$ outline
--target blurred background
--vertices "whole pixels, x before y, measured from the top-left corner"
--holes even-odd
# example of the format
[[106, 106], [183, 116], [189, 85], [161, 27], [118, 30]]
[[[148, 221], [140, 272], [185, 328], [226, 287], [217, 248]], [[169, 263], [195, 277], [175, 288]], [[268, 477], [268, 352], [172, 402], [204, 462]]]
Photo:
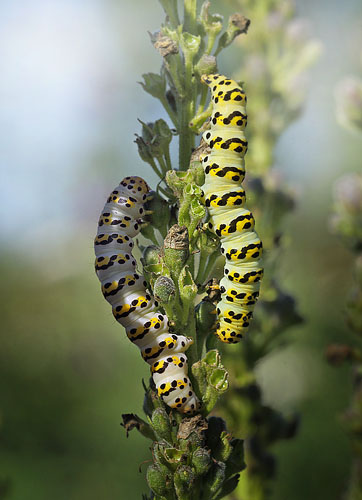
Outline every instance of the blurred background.
[[[54, 500], [139, 499], [147, 489], [143, 474], [151, 457], [147, 442], [135, 432], [127, 438], [120, 424], [122, 413], [142, 413], [143, 390], [140, 377], [148, 378], [148, 368], [113, 318], [108, 304], [103, 300], [93, 269], [93, 241], [99, 213], [110, 190], [127, 174], [143, 175], [151, 185], [157, 181], [154, 174], [138, 157], [133, 134], [141, 131], [137, 118], [147, 121], [165, 117], [158, 103], [137, 84], [143, 72], [158, 72], [161, 62], [146, 33], [156, 31], [165, 17], [157, 1], [93, 0], [15, 0], [0, 3], [0, 165], [1, 251], [0, 424], [0, 477], [3, 491], [9, 486], [8, 498], [15, 500]], [[358, 137], [336, 124], [334, 89], [341, 77], [361, 73], [362, 7], [360, 0], [322, 0], [296, 0], [298, 14], [309, 21], [311, 34], [323, 44], [323, 54], [310, 74], [309, 91], [303, 115], [284, 132], [275, 152], [279, 175], [298, 192], [298, 206], [285, 222], [284, 231], [291, 240], [280, 264], [279, 276], [296, 299], [306, 323], [289, 331], [293, 342], [264, 361], [257, 370], [267, 403], [284, 411], [299, 411], [303, 419], [298, 437], [275, 446], [279, 472], [273, 498], [277, 500], [340, 500], [349, 475], [350, 446], [339, 417], [348, 404], [351, 390], [350, 368], [329, 368], [324, 359], [325, 346], [332, 342], [349, 342], [351, 335], [344, 324], [343, 309], [352, 280], [352, 257], [328, 228], [334, 182], [341, 174], [361, 168], [362, 144]], [[241, 45], [234, 44], [219, 59], [219, 70], [229, 75], [237, 70]], [[227, 15], [237, 9], [232, 2], [212, 1], [212, 10]]]

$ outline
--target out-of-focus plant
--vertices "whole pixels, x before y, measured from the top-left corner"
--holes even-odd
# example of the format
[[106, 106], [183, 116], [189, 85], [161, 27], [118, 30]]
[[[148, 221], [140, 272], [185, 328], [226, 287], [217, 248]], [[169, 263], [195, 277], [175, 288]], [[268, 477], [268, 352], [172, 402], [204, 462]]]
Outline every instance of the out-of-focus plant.
[[355, 77], [345, 77], [337, 86], [335, 91], [337, 119], [341, 125], [353, 131], [360, 132], [362, 128], [362, 79]]
[[353, 455], [354, 456], [350, 481], [346, 499], [351, 500], [360, 500], [362, 496], [362, 174], [348, 174], [339, 179], [335, 185], [335, 200], [334, 213], [331, 219], [331, 226], [334, 232], [341, 237], [354, 254], [355, 258], [354, 267], [354, 274], [355, 282], [349, 295], [345, 313], [347, 324], [356, 335], [354, 345], [335, 344], [329, 345], [326, 353], [328, 361], [332, 364], [339, 365], [346, 361], [350, 363], [353, 370], [354, 386], [351, 404], [348, 410], [344, 413], [343, 418], [347, 431], [351, 436]]
[[[10, 492], [11, 488], [11, 481], [9, 477], [1, 476], [0, 477], [0, 500], [6, 499], [8, 496]], [[1, 431], [2, 423], [2, 416], [0, 412], [0, 429]]]
[[238, 4], [245, 14], [252, 19], [252, 28], [243, 45], [243, 62], [235, 75], [244, 81], [248, 95], [250, 123], [248, 125], [250, 139], [248, 155], [248, 161], [252, 175], [266, 174], [274, 164], [274, 152], [276, 144], [281, 134], [301, 113], [306, 97], [308, 78], [307, 70], [319, 57], [321, 50], [321, 43], [310, 36], [310, 27], [307, 20], [296, 15], [294, 2], [290, 0], [265, 0], [258, 2], [251, 0], [238, 0]]
[[[326, 352], [327, 359], [331, 364], [339, 365], [346, 361], [350, 363], [353, 371], [354, 387], [350, 406], [343, 416], [346, 429], [351, 438], [353, 454], [353, 462], [346, 500], [360, 500], [362, 496], [362, 173], [348, 173], [337, 180], [334, 189], [334, 209], [330, 221], [331, 230], [338, 235], [354, 255], [354, 282], [348, 298], [345, 312], [346, 322], [355, 335], [354, 345], [338, 344], [329, 345]], [[335, 90], [337, 119], [342, 126], [357, 133], [361, 138], [362, 128], [362, 79], [347, 77], [338, 84]]]

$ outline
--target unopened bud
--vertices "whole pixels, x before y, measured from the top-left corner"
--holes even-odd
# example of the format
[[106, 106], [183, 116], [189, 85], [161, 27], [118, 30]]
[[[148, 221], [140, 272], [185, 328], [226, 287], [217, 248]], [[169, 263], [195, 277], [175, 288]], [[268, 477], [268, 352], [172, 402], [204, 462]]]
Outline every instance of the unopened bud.
[[170, 229], [164, 241], [164, 249], [165, 259], [166, 263], [170, 269], [174, 269], [180, 271], [185, 264], [189, 256], [189, 240], [188, 231], [186, 226], [180, 226], [175, 223]]
[[192, 490], [195, 477], [191, 467], [182, 465], [176, 469], [174, 476], [174, 482], [176, 494], [179, 500], [189, 500], [190, 496], [190, 491]]
[[167, 413], [164, 408], [158, 408], [153, 411], [152, 416], [152, 426], [158, 437], [170, 443], [172, 442], [171, 430], [171, 426], [168, 414]]
[[196, 36], [186, 32], [181, 32], [180, 41], [181, 46], [184, 53], [187, 58], [188, 55], [191, 59], [192, 58], [198, 53], [200, 46], [201, 42], [201, 38], [200, 36]]
[[217, 66], [216, 57], [211, 55], [205, 54], [201, 57], [195, 68], [196, 71], [200, 76], [204, 74], [213, 74], [217, 73]]
[[171, 476], [169, 478], [162, 473], [159, 467], [155, 465], [152, 465], [148, 467], [146, 476], [147, 482], [150, 488], [154, 493], [155, 495], [163, 497], [167, 495], [170, 490], [171, 482]]
[[176, 288], [174, 283], [172, 279], [166, 276], [159, 276], [156, 280], [154, 284], [153, 289], [156, 300], [161, 302], [167, 304], [172, 301], [175, 296], [176, 292]]
[[211, 465], [210, 450], [208, 450], [204, 448], [199, 448], [193, 453], [192, 460], [192, 464], [195, 469], [196, 474], [198, 475], [202, 475], [206, 473], [210, 467]]
[[143, 252], [142, 260], [144, 266], [151, 265], [155, 265], [159, 264], [159, 256], [160, 248], [155, 245], [149, 245], [151, 246], [147, 246]]

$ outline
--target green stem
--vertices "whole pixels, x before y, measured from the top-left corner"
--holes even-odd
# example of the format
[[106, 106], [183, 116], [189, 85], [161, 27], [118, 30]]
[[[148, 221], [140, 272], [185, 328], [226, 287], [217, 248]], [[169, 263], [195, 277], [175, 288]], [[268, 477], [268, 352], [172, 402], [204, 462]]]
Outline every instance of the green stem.
[[190, 127], [197, 133], [199, 133], [200, 128], [199, 127], [200, 124], [204, 124], [206, 119], [210, 117], [212, 110], [212, 103], [211, 101], [207, 109], [203, 112], [194, 116], [190, 122]]
[[157, 159], [163, 174], [162, 177], [163, 178], [164, 178], [167, 172], [168, 168], [164, 159], [160, 156], [161, 157], [157, 157]]
[[196, 24], [197, 4], [197, 0], [184, 0], [184, 23], [183, 30], [192, 34], [196, 34]]
[[205, 253], [207, 252], [201, 250], [200, 255], [198, 270], [195, 280], [196, 284], [201, 284], [204, 282], [200, 280], [204, 275], [204, 271], [207, 261], [208, 257], [208, 253]]
[[207, 47], [205, 51], [206, 54], [210, 55], [213, 48], [218, 33], [214, 33], [216, 32], [210, 30], [208, 33]]
[[189, 123], [193, 115], [192, 111], [190, 113], [190, 107], [192, 109], [192, 103], [188, 103], [187, 98], [180, 100], [180, 105], [181, 111], [180, 115], [179, 132], [179, 170], [186, 171], [189, 167], [190, 158], [192, 150], [194, 146], [194, 134], [189, 127]]
[[206, 85], [202, 85], [201, 90], [200, 100], [197, 112], [197, 115], [200, 115], [203, 111], [204, 110], [207, 99], [208, 93], [208, 88]]
[[194, 77], [192, 76], [193, 72], [193, 56], [186, 50], [184, 59], [185, 69], [185, 81], [184, 94], [179, 101], [180, 111], [179, 134], [179, 170], [187, 170], [189, 167], [190, 158], [192, 150], [194, 147], [194, 141], [195, 137], [194, 132], [190, 129], [189, 124], [195, 112], [195, 100], [190, 96], [193, 96]]
[[162, 179], [164, 178], [164, 174], [158, 169], [156, 162], [152, 159], [153, 160], [149, 160], [148, 162], [154, 171], [158, 176], [161, 180]]
[[168, 147], [164, 153], [164, 156], [166, 161], [167, 169], [167, 171], [172, 169], [172, 165], [170, 155], [170, 154]]
[[175, 112], [170, 105], [165, 95], [163, 98], [160, 98], [160, 101], [166, 111], [173, 123], [176, 128], [177, 126], [177, 116]]

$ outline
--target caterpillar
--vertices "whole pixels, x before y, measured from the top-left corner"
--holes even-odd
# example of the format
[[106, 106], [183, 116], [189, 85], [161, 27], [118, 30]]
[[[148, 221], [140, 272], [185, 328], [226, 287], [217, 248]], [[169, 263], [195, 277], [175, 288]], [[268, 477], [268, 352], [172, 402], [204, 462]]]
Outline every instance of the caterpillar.
[[260, 260], [262, 253], [262, 243], [254, 229], [255, 222], [252, 214], [245, 206], [245, 192], [241, 185], [245, 176], [245, 165], [244, 156], [247, 151], [247, 142], [243, 131], [247, 125], [246, 104], [247, 100], [244, 90], [233, 80], [218, 74], [202, 75], [201, 81], [210, 87], [213, 108], [210, 120], [211, 128], [202, 135], [212, 152], [201, 158], [205, 173], [205, 183], [202, 188], [204, 200], [210, 216], [209, 227], [221, 240], [221, 250], [225, 257], [224, 275], [220, 282], [221, 299], [217, 306], [218, 325], [215, 333], [221, 341], [228, 343], [238, 343], [248, 329], [253, 314], [253, 310], [259, 295], [260, 281], [264, 275]]
[[114, 317], [125, 328], [127, 337], [140, 349], [142, 357], [151, 367], [152, 377], [160, 398], [169, 406], [187, 414], [193, 413], [200, 406], [187, 374], [187, 359], [184, 353], [193, 342], [191, 338], [170, 332], [168, 319], [166, 315], [157, 312], [158, 305], [147, 289], [147, 283], [142, 275], [136, 273], [136, 261], [132, 255], [132, 251], [134, 244], [132, 240], [140, 231], [145, 211], [144, 205], [149, 197], [149, 187], [142, 178], [134, 176], [124, 178], [112, 192], [108, 198], [99, 219], [98, 229], [94, 244], [96, 258], [95, 263], [96, 273], [101, 283], [101, 290], [106, 300], [111, 304]]

